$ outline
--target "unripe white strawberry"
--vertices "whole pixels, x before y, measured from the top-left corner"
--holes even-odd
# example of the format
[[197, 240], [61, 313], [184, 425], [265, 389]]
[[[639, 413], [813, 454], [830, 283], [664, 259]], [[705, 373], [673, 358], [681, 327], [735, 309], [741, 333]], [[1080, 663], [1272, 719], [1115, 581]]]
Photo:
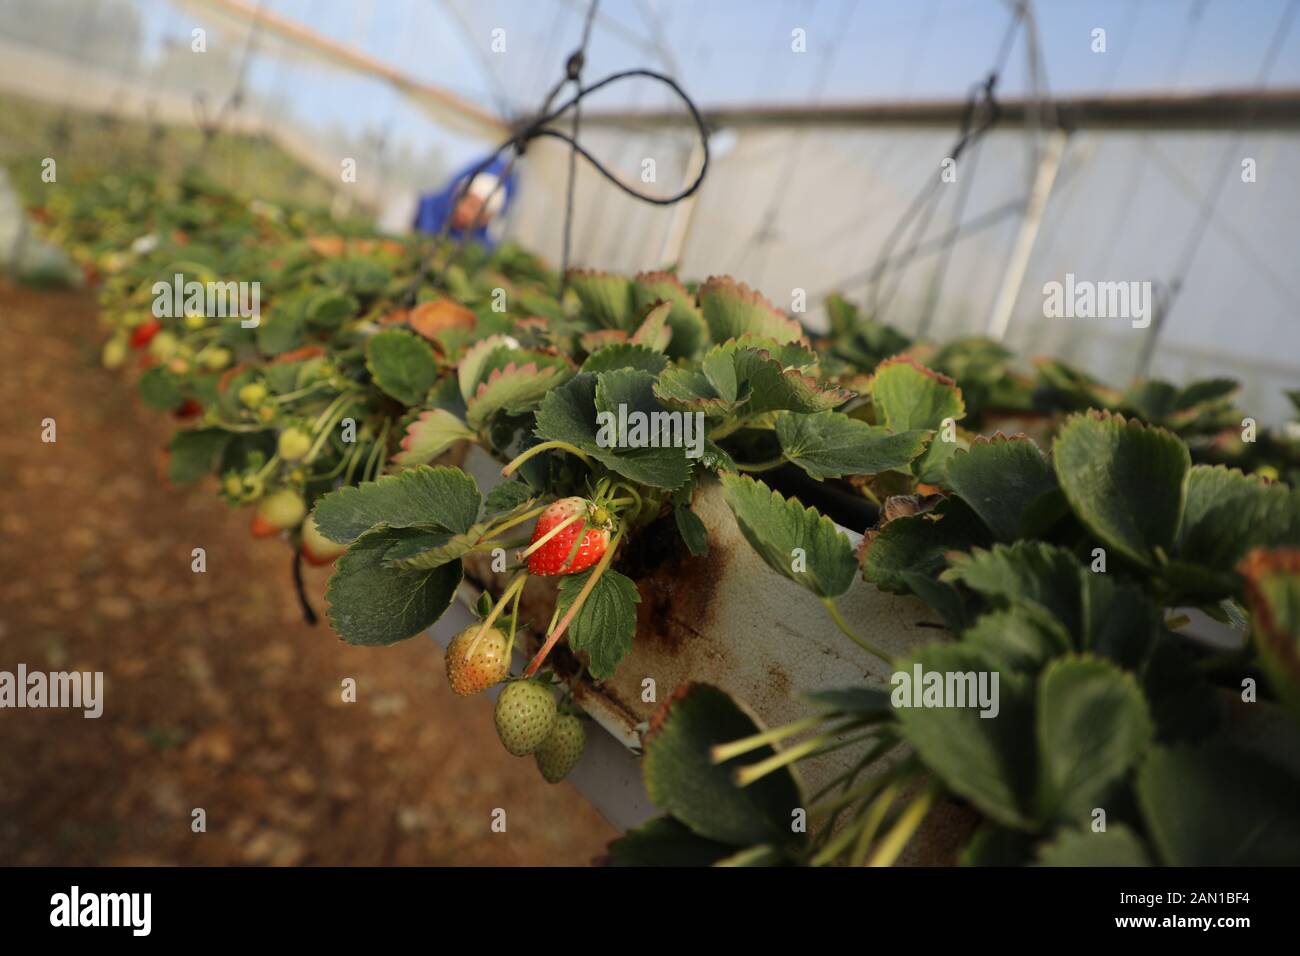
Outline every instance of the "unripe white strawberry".
[[455, 636], [447, 647], [445, 658], [448, 680], [453, 692], [459, 696], [467, 696], [484, 690], [504, 680], [509, 671], [508, 640], [504, 632], [494, 627], [484, 631], [480, 622], [475, 622]]
[[283, 530], [297, 526], [303, 519], [306, 513], [306, 507], [301, 495], [291, 489], [282, 489], [265, 496], [259, 503], [251, 528], [254, 537], [266, 537]]
[[330, 563], [346, 552], [348, 546], [333, 541], [321, 533], [315, 521], [313, 516], [309, 515], [304, 522], [302, 530], [302, 549], [304, 557], [313, 565], [322, 565]]
[[295, 426], [282, 431], [279, 436], [277, 446], [278, 453], [284, 461], [296, 461], [304, 457], [310, 449], [312, 442], [311, 434]]

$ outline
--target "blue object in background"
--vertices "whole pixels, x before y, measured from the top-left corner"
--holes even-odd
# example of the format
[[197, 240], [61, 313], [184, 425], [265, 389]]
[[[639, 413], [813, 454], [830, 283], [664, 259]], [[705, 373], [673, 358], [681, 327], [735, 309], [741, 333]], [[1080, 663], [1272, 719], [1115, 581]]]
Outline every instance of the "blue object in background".
[[[441, 191], [421, 196], [413, 225], [415, 230], [431, 234], [439, 234], [452, 212], [455, 200], [464, 182], [477, 169], [481, 159], [467, 165], [457, 172]], [[500, 156], [479, 172], [503, 179], [499, 193], [504, 195], [504, 203], [498, 215], [504, 215], [512, 200], [516, 184], [513, 172], [507, 174], [508, 162]], [[488, 234], [488, 223], [478, 228], [469, 232], [452, 227], [448, 231], [449, 238], [459, 241], [466, 238], [483, 244], [492, 249], [495, 244]]]

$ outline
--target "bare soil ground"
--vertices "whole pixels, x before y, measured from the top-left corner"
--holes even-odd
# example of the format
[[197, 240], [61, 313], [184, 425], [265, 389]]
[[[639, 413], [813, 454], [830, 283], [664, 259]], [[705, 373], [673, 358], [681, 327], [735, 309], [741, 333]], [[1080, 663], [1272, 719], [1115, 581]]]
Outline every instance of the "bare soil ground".
[[[438, 647], [422, 637], [385, 649], [352, 648], [338, 640], [324, 622], [313, 628], [304, 624], [291, 588], [289, 548], [282, 542], [251, 539], [245, 515], [235, 515], [206, 485], [174, 489], [161, 476], [161, 454], [171, 423], [141, 405], [120, 375], [101, 369], [93, 296], [0, 286], [0, 669], [104, 671], [104, 716], [86, 720], [79, 711], [0, 709], [0, 864], [316, 864], [583, 865], [600, 854], [615, 832], [568, 784], [546, 785], [530, 760], [510, 757], [496, 739], [488, 701], [457, 699], [449, 692]], [[320, 610], [327, 570], [308, 570], [308, 585]], [[206, 548], [207, 573], [191, 572], [191, 548]], [[356, 678], [358, 702], [343, 703], [341, 681]], [[493, 809], [507, 810], [507, 832], [491, 832]], [[56, 421], [57, 443], [41, 442], [41, 421]], [[207, 832], [191, 832], [193, 809], [206, 811]]]

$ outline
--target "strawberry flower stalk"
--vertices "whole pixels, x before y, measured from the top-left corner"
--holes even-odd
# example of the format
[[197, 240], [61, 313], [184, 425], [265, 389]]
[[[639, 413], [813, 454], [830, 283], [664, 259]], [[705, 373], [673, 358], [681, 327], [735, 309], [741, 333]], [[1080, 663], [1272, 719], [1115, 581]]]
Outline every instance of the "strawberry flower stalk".
[[566, 613], [552, 629], [543, 645], [525, 670], [525, 677], [531, 677], [537, 672], [553, 648], [582, 607], [594, 589], [596, 583], [608, 567], [622, 537], [623, 528], [619, 527], [612, 540], [597, 564], [593, 572]]

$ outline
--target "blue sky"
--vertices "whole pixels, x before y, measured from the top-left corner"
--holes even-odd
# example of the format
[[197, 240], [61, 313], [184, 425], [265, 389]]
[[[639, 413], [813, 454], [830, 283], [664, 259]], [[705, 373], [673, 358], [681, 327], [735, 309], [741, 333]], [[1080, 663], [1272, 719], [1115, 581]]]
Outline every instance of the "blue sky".
[[[1010, 14], [1002, 0], [604, 0], [588, 57], [588, 78], [637, 65], [671, 70], [700, 104], [958, 98], [990, 69]], [[533, 109], [578, 40], [586, 0], [267, 0], [268, 8], [492, 108]], [[1040, 0], [1034, 5], [1049, 86], [1057, 94], [1252, 87], [1288, 0]], [[440, 144], [455, 163], [479, 146], [447, 137], [384, 87], [346, 74], [297, 67], [283, 72], [269, 58], [258, 58], [250, 74], [255, 88], [281, 90], [291, 97], [295, 111], [322, 123], [354, 129], [387, 125], [416, 145]], [[197, 21], [191, 8], [168, 0], [141, 0], [148, 38], [155, 47], [168, 37], [186, 36]], [[1289, 32], [1268, 86], [1300, 86], [1300, 26], [1298, 22]], [[654, 88], [631, 84], [593, 100], [593, 105], [661, 106], [666, 102]], [[1000, 83], [1003, 96], [1026, 91], [1026, 45], [1022, 30]], [[807, 53], [791, 53], [791, 30], [806, 31]], [[1107, 30], [1107, 53], [1092, 52], [1092, 30]], [[491, 53], [492, 30], [505, 29], [506, 53]]]

